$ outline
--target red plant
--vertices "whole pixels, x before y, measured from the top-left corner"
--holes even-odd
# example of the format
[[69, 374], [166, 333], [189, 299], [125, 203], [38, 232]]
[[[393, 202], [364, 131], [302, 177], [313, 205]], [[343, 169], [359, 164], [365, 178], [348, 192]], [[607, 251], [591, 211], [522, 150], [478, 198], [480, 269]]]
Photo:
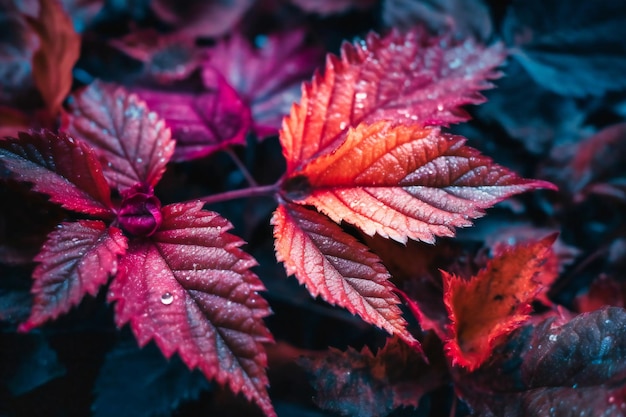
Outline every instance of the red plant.
[[[254, 118], [265, 99], [249, 92], [243, 101], [219, 73], [208, 102], [188, 100], [179, 95], [141, 91], [134, 93], [98, 80], [72, 96], [60, 133], [48, 130], [24, 132], [0, 141], [0, 166], [14, 180], [27, 183], [67, 211], [66, 219], [52, 231], [35, 259], [32, 312], [19, 329], [26, 332], [61, 315], [106, 284], [118, 328], [128, 322], [141, 347], [153, 339], [167, 358], [177, 352], [189, 368], [198, 368], [209, 378], [256, 403], [268, 417], [276, 415], [267, 391], [265, 343], [273, 341], [263, 319], [271, 313], [268, 304], [259, 294], [265, 287], [252, 270], [257, 262], [241, 248], [244, 241], [227, 232], [232, 225], [219, 214], [202, 208], [205, 203], [261, 194], [273, 195], [278, 204], [273, 219], [276, 257], [313, 296], [342, 307], [398, 338], [375, 357], [365, 350], [365, 361], [375, 365], [397, 349], [409, 356], [403, 343], [421, 353], [422, 346], [402, 315], [400, 293], [421, 318], [418, 304], [392, 284], [385, 265], [347, 224], [368, 236], [377, 236], [403, 243], [413, 240], [434, 243], [437, 237], [452, 237], [458, 227], [468, 227], [490, 207], [517, 193], [555, 186], [545, 181], [524, 179], [465, 144], [465, 138], [441, 130], [470, 118], [461, 106], [483, 102], [481, 90], [489, 88], [506, 53], [501, 45], [486, 47], [472, 41], [456, 42], [447, 37], [433, 37], [421, 30], [369, 35], [365, 40], [342, 46], [340, 56], [328, 55], [325, 68], [302, 87], [302, 97], [284, 120], [279, 136], [287, 167], [284, 176], [274, 185], [245, 189], [162, 206], [154, 190], [176, 151], [169, 129], [184, 135], [188, 122], [171, 115], [178, 103], [190, 108], [219, 105], [245, 115], [240, 130], [223, 138], [241, 144], [250, 123], [242, 102], [248, 101]], [[498, 341], [528, 321], [529, 304], [554, 277], [537, 277], [551, 252], [553, 237], [502, 251], [471, 281], [443, 273], [444, 301], [451, 325], [439, 330], [452, 363], [474, 370], [486, 362]], [[207, 155], [224, 147], [219, 132], [193, 147], [193, 139], [184, 140], [178, 160]], [[55, 114], [65, 87], [56, 92], [41, 91], [51, 114]], [[193, 116], [202, 135], [211, 130], [202, 116]], [[253, 125], [265, 135], [271, 128], [263, 117]], [[418, 402], [391, 398], [385, 408]], [[510, 281], [500, 281], [503, 271], [518, 270]]]

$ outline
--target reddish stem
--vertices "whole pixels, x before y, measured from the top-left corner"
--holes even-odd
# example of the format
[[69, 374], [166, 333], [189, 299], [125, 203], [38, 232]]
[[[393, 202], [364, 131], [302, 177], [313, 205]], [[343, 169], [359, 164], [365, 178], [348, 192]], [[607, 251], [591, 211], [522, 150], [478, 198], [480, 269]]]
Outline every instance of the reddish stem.
[[193, 201], [202, 201], [205, 203], [210, 204], [242, 198], [246, 198], [266, 196], [271, 196], [277, 193], [279, 189], [279, 183], [262, 186], [257, 186], [241, 189], [233, 190], [196, 199]]

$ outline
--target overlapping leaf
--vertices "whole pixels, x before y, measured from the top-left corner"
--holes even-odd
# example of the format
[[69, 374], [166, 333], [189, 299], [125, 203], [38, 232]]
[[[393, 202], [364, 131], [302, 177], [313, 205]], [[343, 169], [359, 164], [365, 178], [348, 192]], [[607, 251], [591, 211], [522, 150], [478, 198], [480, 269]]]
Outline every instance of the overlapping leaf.
[[34, 282], [32, 290], [34, 297], [33, 307], [29, 319], [20, 325], [20, 331], [28, 331], [68, 311], [73, 306], [77, 305], [86, 294], [96, 295], [99, 288], [107, 282], [111, 275], [117, 272], [118, 257], [124, 254], [127, 245], [126, 240], [121, 231], [114, 227], [107, 227], [103, 222], [85, 220], [76, 222], [61, 224], [48, 238], [41, 251], [34, 259], [39, 263], [33, 274]]
[[[176, 148], [173, 155], [173, 160], [179, 161], [193, 159], [205, 156], [229, 146], [244, 144], [251, 122], [250, 110], [237, 93], [224, 79], [218, 72], [212, 72], [213, 79], [211, 88], [190, 92], [161, 90], [155, 89], [135, 89], [138, 95], [146, 102], [150, 109], [158, 113], [172, 131], [172, 135], [176, 142]], [[209, 77], [205, 68], [205, 78]]]
[[481, 103], [484, 99], [479, 91], [490, 86], [488, 80], [497, 76], [496, 68], [506, 56], [501, 46], [484, 47], [471, 40], [456, 45], [449, 39], [432, 37], [419, 29], [403, 34], [394, 32], [382, 38], [375, 34], [370, 34], [365, 40], [354, 45], [345, 43], [341, 49], [341, 57], [328, 56], [324, 73], [315, 75], [312, 81], [304, 86], [300, 104], [294, 106], [284, 123], [280, 135], [289, 175], [315, 157], [334, 151], [344, 140], [349, 128], [364, 122], [370, 124], [382, 120], [394, 120], [397, 124], [443, 125], [468, 120], [467, 114], [460, 107], [464, 105]]
[[80, 51], [81, 38], [74, 30], [71, 19], [64, 10], [59, 0], [40, 0], [39, 5], [39, 15], [37, 19], [28, 17], [28, 21], [39, 37], [40, 45], [33, 57], [33, 74], [35, 82], [42, 95], [50, 114], [54, 115], [58, 112], [63, 101], [69, 92], [73, 81], [72, 69], [79, 57]]
[[174, 144], [169, 130], [161, 119], [147, 108], [146, 104], [135, 95], [127, 93], [123, 88], [97, 81], [73, 97], [72, 111], [68, 116], [68, 129], [76, 138], [84, 141], [91, 146], [103, 162], [103, 171], [112, 188], [128, 188], [137, 183], [144, 183], [154, 186], [160, 179], [174, 151]]
[[204, 66], [203, 81], [207, 87], [214, 88], [216, 79], [212, 72], [217, 70], [250, 106], [256, 134], [261, 138], [276, 134], [283, 118], [289, 111], [293, 103], [300, 98], [300, 85], [303, 80], [310, 78], [316, 68], [322, 61], [322, 49], [315, 46], [307, 46], [306, 41], [306, 32], [302, 30], [294, 30], [257, 37], [258, 45], [252, 45], [243, 35], [236, 33], [218, 43], [209, 51], [209, 58]]
[[369, 126], [361, 124], [355, 129], [350, 129], [344, 142], [330, 154], [321, 156], [297, 170], [297, 176], [306, 178], [309, 190], [304, 198], [296, 199], [299, 203], [313, 205], [337, 222], [344, 220], [355, 225], [369, 235], [377, 234], [402, 242], [411, 239], [432, 242], [436, 236], [452, 236], [454, 228], [472, 225], [470, 219], [482, 216], [483, 210], [512, 195], [535, 188], [552, 186], [546, 182], [523, 179], [463, 144], [463, 138], [441, 133], [437, 128], [421, 128], [416, 125], [392, 127], [391, 123], [379, 122]]
[[18, 138], [7, 138], [0, 141], [0, 166], [10, 171], [14, 179], [34, 184], [32, 190], [49, 195], [52, 201], [68, 209], [88, 214], [108, 216], [111, 210], [110, 189], [103, 175], [103, 169], [92, 150], [84, 144], [62, 133], [58, 135], [48, 131], [19, 133]]
[[551, 317], [535, 325], [528, 325], [513, 333], [506, 343], [496, 350], [495, 357], [459, 385], [462, 396], [476, 411], [485, 416], [570, 415], [589, 415], [622, 416], [626, 401], [623, 382], [626, 375], [626, 368], [623, 358], [625, 351], [625, 333], [626, 313], [622, 308], [610, 307], [574, 317], [565, 321]]
[[389, 338], [385, 346], [374, 355], [367, 347], [359, 352], [351, 348], [344, 352], [333, 349], [317, 357], [305, 357], [299, 361], [312, 377], [312, 384], [316, 391], [315, 402], [322, 408], [344, 416], [358, 417], [375, 416], [381, 417], [389, 415], [398, 407], [418, 407], [422, 395], [443, 383], [444, 375], [426, 364], [421, 356], [397, 338]]
[[400, 300], [393, 292], [393, 285], [388, 281], [389, 275], [376, 256], [354, 238], [346, 233], [338, 226], [316, 211], [295, 205], [279, 206], [273, 217], [274, 233], [277, 259], [284, 263], [288, 274], [294, 274], [313, 296], [319, 295], [329, 303], [342, 306], [352, 313], [357, 314], [366, 321], [402, 338], [406, 342], [419, 348], [416, 340], [406, 329], [406, 323], [398, 306]]
[[468, 280], [443, 272], [444, 292], [444, 301], [448, 309], [451, 321], [449, 338], [446, 343], [446, 349], [453, 363], [473, 370], [480, 366], [490, 355], [498, 339], [516, 329], [529, 317], [530, 303], [540, 292], [546, 280], [545, 274], [549, 272], [543, 269], [544, 264], [554, 257], [551, 247], [557, 235], [550, 235], [542, 240], [518, 245], [502, 251], [482, 270], [474, 277]]
[[261, 343], [271, 341], [271, 337], [262, 320], [269, 314], [269, 306], [256, 292], [264, 289], [260, 280], [249, 269], [257, 263], [238, 247], [244, 242], [225, 232], [232, 227], [228, 222], [215, 213], [201, 210], [202, 202], [166, 206], [162, 208], [163, 222], [150, 241], [138, 240], [131, 242], [127, 254], [120, 263], [119, 272], [110, 286], [109, 301], [115, 301], [116, 323], [121, 326], [129, 321], [140, 346], [153, 339], [167, 357], [177, 352], [190, 368], [199, 368], [208, 378], [228, 386], [235, 393], [241, 392], [249, 399], [257, 403], [267, 416], [275, 415], [266, 390], [268, 380], [265, 374], [266, 355]]

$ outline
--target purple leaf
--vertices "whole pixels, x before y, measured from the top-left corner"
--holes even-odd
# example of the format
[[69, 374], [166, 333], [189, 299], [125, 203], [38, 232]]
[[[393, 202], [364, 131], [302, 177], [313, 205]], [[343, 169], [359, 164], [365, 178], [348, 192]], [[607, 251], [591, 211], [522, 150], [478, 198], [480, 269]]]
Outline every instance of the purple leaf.
[[140, 182], [153, 186], [159, 181], [174, 150], [175, 143], [171, 138], [169, 129], [165, 127], [164, 121], [148, 109], [145, 103], [134, 94], [130, 94], [122, 88], [96, 81], [73, 97], [72, 113], [68, 115], [68, 130], [74, 135], [90, 144], [103, 162], [104, 173], [113, 188], [126, 189]]
[[103, 175], [103, 170], [92, 150], [84, 144], [63, 133], [57, 134], [47, 131], [26, 133], [20, 132], [17, 138], [6, 138], [0, 141], [0, 167], [9, 170], [15, 180], [33, 183], [33, 190], [50, 196], [51, 201], [60, 204], [67, 209], [83, 213], [108, 217], [111, 213], [110, 189]]
[[177, 28], [179, 33], [184, 34], [189, 37], [217, 37], [232, 29], [254, 3], [254, 0], [203, 1], [187, 0], [155, 0], [149, 3], [152, 10], [156, 16], [168, 24]]
[[209, 51], [209, 58], [205, 64], [203, 74], [204, 83], [208, 87], [214, 87], [216, 79], [212, 71], [216, 70], [224, 76], [228, 82], [246, 101], [251, 108], [255, 132], [259, 138], [276, 134], [283, 118], [289, 111], [293, 103], [299, 100], [301, 94], [300, 87], [301, 82], [310, 78], [314, 71], [323, 61], [323, 52], [320, 48], [306, 45], [305, 33], [302, 29], [268, 35], [258, 36], [256, 40], [257, 45], [252, 44], [240, 34], [236, 33], [220, 42]]
[[265, 289], [257, 276], [249, 270], [257, 263], [238, 247], [243, 243], [239, 238], [225, 232], [232, 227], [227, 221], [215, 213], [201, 210], [202, 202], [164, 206], [162, 210], [163, 221], [158, 231], [148, 240], [133, 240], [127, 254], [121, 262], [119, 272], [110, 287], [109, 301], [115, 302], [116, 323], [121, 326], [129, 322], [141, 347], [153, 339], [167, 358], [177, 351], [187, 367], [200, 369], [206, 376], [257, 403], [268, 416], [275, 415], [266, 390], [268, 380], [265, 371], [267, 359], [262, 343], [271, 341], [271, 337], [262, 320], [270, 313], [268, 304], [256, 293]]
[[28, 331], [40, 325], [47, 320], [55, 318], [79, 303], [86, 294], [95, 295], [100, 287], [106, 283], [111, 275], [116, 274], [118, 257], [126, 251], [126, 239], [118, 228], [108, 227], [101, 221], [83, 220], [72, 223], [62, 223], [59, 228], [50, 234], [40, 253], [35, 257], [35, 261], [40, 262], [33, 274], [34, 282], [32, 290], [34, 297], [33, 309], [28, 320], [20, 325], [20, 331]]
[[249, 109], [239, 96], [218, 73], [214, 73], [214, 80], [212, 88], [191, 92], [148, 89], [135, 89], [138, 95], [147, 102], [149, 107], [163, 117], [177, 143], [172, 160], [183, 161], [203, 157], [232, 145], [245, 144], [245, 138], [251, 123]]

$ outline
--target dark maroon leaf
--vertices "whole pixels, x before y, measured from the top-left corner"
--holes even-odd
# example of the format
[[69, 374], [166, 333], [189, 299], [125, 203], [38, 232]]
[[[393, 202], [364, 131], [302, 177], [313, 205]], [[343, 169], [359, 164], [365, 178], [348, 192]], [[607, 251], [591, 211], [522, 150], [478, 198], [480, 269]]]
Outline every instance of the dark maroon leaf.
[[149, 29], [131, 33], [120, 39], [114, 40], [110, 43], [128, 55], [144, 63], [144, 71], [148, 77], [155, 79], [157, 82], [165, 84], [185, 79], [199, 66], [199, 53], [192, 38], [173, 35], [167, 35], [161, 34], [155, 30]]
[[134, 90], [147, 103], [149, 107], [163, 117], [167, 125], [172, 131], [172, 135], [176, 142], [173, 160], [182, 161], [203, 157], [232, 145], [240, 145], [245, 143], [245, 138], [251, 124], [250, 111], [247, 106], [238, 95], [218, 73], [214, 72], [212, 88], [193, 92], [139, 89]]
[[47, 131], [26, 133], [20, 132], [17, 138], [6, 138], [0, 141], [0, 167], [11, 172], [14, 179], [33, 184], [33, 190], [48, 195], [52, 201], [68, 209], [84, 213], [108, 217], [111, 213], [110, 189], [103, 175], [103, 170], [92, 150], [84, 144], [63, 133], [57, 134]]
[[254, 46], [241, 34], [235, 33], [219, 43], [209, 51], [209, 58], [206, 62], [203, 74], [205, 85], [214, 89], [217, 78], [212, 74], [213, 69], [217, 70], [244, 99], [251, 108], [255, 132], [259, 138], [276, 134], [281, 125], [282, 119], [289, 111], [293, 103], [299, 99], [301, 94], [301, 82], [311, 77], [314, 70], [324, 61], [321, 48], [307, 45], [305, 30], [293, 30], [256, 37]]
[[76, 137], [86, 142], [93, 147], [103, 163], [104, 173], [113, 188], [126, 189], [138, 183], [143, 183], [153, 186], [159, 181], [174, 150], [175, 143], [171, 138], [170, 131], [156, 113], [149, 110], [145, 103], [134, 94], [130, 94], [121, 87], [96, 81], [73, 97], [72, 113], [68, 115], [68, 130]]
[[35, 261], [40, 263], [33, 273], [34, 283], [32, 290], [34, 297], [33, 307], [29, 319], [20, 325], [20, 331], [28, 331], [66, 312], [81, 301], [86, 294], [95, 295], [101, 286], [105, 284], [117, 270], [118, 257], [125, 253], [127, 242], [121, 231], [114, 227], [107, 227], [103, 222], [84, 220], [79, 222], [61, 224], [58, 229], [50, 234], [40, 253], [36, 256]]
[[610, 307], [574, 317], [571, 321], [563, 323], [557, 318], [551, 317], [534, 326], [527, 326], [512, 334], [511, 338], [497, 350], [489, 363], [460, 384], [464, 399], [483, 416], [498, 415], [516, 416], [539, 415], [571, 416], [592, 415], [622, 416], [625, 400], [623, 383], [626, 373], [626, 364], [623, 360], [626, 350], [626, 311], [621, 308]]
[[208, 377], [253, 401], [269, 416], [275, 415], [267, 393], [266, 355], [262, 344], [273, 340], [262, 319], [270, 313], [268, 304], [256, 293], [265, 289], [257, 276], [249, 270], [257, 263], [238, 247], [244, 242], [225, 231], [232, 227], [227, 221], [215, 213], [202, 210], [202, 202], [164, 206], [162, 210], [163, 221], [158, 231], [148, 240], [139, 239], [132, 241], [120, 264], [119, 272], [111, 284], [108, 299], [115, 303], [116, 323], [120, 326], [129, 323], [141, 347], [153, 339], [167, 358], [177, 352], [188, 367], [199, 369]]
[[426, 393], [443, 383], [442, 374], [426, 364], [422, 356], [396, 337], [388, 339], [387, 344], [374, 355], [367, 347], [359, 352], [351, 348], [343, 352], [332, 348], [324, 354], [313, 357], [305, 357], [299, 361], [311, 376], [311, 383], [316, 391], [315, 402], [322, 408], [343, 416], [362, 417], [383, 417], [400, 407], [418, 407], [421, 397]]

